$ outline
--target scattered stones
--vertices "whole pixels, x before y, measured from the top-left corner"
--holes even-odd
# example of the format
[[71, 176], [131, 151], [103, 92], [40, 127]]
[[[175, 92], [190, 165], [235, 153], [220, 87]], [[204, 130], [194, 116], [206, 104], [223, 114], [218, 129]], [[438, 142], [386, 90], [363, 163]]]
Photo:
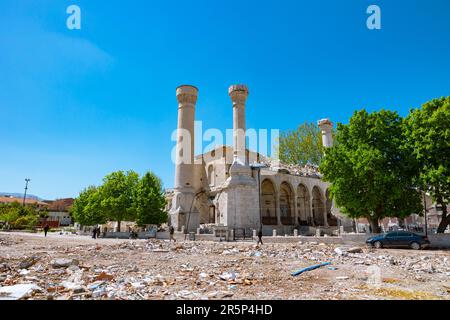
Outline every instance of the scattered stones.
[[84, 293], [86, 290], [81, 286], [75, 286], [75, 288], [74, 286], [72, 290], [74, 294]]
[[111, 275], [104, 272], [102, 272], [97, 276], [96, 276], [95, 280], [100, 281], [110, 281], [114, 279], [115, 278]]
[[102, 285], [105, 283], [102, 281], [97, 281], [93, 283], [88, 286], [88, 289], [92, 291], [96, 290], [97, 289]]
[[337, 247], [337, 248], [334, 249], [334, 252], [341, 256], [343, 256], [347, 254], [347, 252], [342, 248]]
[[79, 264], [78, 260], [74, 259], [59, 258], [51, 261], [51, 266], [54, 268], [66, 268], [72, 265], [77, 265]]
[[362, 248], [358, 247], [354, 247], [350, 248], [346, 251], [349, 253], [361, 253], [363, 252]]
[[22, 276], [28, 275], [30, 272], [29, 270], [23, 269], [19, 271], [19, 274]]
[[7, 272], [11, 270], [11, 267], [6, 263], [1, 263], [0, 266], [0, 272]]
[[[374, 275], [367, 271], [371, 267], [380, 267], [384, 279], [401, 278], [401, 285], [413, 290], [415, 285], [426, 291], [434, 290], [442, 296], [446, 294], [441, 285], [447, 283], [450, 276], [449, 254], [445, 252], [398, 250], [369, 250], [364, 248], [305, 241], [301, 243], [265, 243], [261, 247], [249, 242], [227, 242], [179, 241], [172, 243], [163, 240], [129, 241], [116, 240], [100, 241], [94, 245], [88, 240], [70, 239], [71, 243], [37, 247], [30, 250], [26, 242], [10, 248], [0, 247], [0, 286], [9, 287], [21, 284], [35, 285], [40, 288], [22, 295], [20, 299], [53, 300], [68, 299], [78, 300], [85, 299], [224, 299], [228, 298], [245, 299], [270, 299], [274, 297], [285, 299], [305, 298], [310, 299], [372, 299], [373, 295], [365, 286]], [[323, 268], [294, 279], [289, 275], [292, 270], [325, 262], [332, 262], [329, 268]], [[382, 280], [381, 286], [399, 286], [400, 283]], [[39, 253], [38, 261], [32, 261], [31, 253]]]
[[138, 272], [139, 270], [140, 269], [136, 266], [134, 266], [128, 271], [131, 272]]
[[389, 259], [389, 264], [392, 265], [397, 265], [398, 264], [396, 260], [392, 258]]
[[39, 257], [35, 256], [31, 256], [33, 257], [27, 258], [21, 262], [20, 263], [18, 266], [19, 269], [27, 269], [34, 265], [39, 259]]

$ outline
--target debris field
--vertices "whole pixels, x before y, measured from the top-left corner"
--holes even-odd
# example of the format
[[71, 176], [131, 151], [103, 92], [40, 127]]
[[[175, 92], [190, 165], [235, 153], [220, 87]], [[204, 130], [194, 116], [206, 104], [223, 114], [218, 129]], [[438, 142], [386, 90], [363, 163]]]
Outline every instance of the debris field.
[[362, 246], [351, 247], [314, 242], [282, 243], [271, 243], [258, 246], [253, 242], [220, 242], [192, 241], [170, 242], [166, 240], [140, 240], [94, 239], [84, 236], [51, 234], [46, 238], [41, 234], [11, 233], [0, 233], [0, 299], [67, 300], [98, 299], [122, 300], [163, 299], [315, 299], [450, 299], [450, 251], [428, 250], [373, 249]]

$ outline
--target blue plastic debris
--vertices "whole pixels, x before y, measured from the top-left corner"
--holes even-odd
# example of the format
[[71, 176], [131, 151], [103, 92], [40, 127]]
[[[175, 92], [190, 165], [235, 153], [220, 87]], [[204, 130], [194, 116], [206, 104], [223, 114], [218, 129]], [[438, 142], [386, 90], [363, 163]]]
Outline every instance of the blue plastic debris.
[[332, 270], [337, 270], [337, 268], [332, 266], [327, 266], [327, 269]]
[[331, 262], [327, 262], [320, 264], [311, 266], [309, 267], [303, 268], [291, 273], [292, 276], [297, 276], [305, 272], [317, 269], [321, 267], [326, 266], [331, 264]]

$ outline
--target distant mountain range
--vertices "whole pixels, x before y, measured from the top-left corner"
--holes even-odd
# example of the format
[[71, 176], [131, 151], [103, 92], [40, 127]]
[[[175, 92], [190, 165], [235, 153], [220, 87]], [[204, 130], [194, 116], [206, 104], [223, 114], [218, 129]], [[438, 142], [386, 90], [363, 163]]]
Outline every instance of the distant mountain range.
[[[23, 198], [24, 194], [22, 193], [14, 193], [4, 192], [0, 192], [0, 196], [10, 196], [18, 198]], [[31, 194], [27, 194], [26, 198], [28, 199], [32, 199], [40, 201], [44, 200], [43, 199], [37, 196]]]

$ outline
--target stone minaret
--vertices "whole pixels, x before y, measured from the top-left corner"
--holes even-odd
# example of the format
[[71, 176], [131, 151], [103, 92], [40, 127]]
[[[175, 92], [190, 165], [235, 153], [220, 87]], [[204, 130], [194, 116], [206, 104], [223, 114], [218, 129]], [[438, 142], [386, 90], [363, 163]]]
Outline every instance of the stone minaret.
[[178, 121], [177, 134], [176, 157], [175, 172], [174, 195], [170, 212], [171, 223], [176, 229], [181, 230], [182, 226], [186, 225], [188, 219], [190, 225], [186, 227], [190, 230], [195, 230], [198, 223], [198, 212], [193, 204], [194, 194], [194, 132], [195, 110], [195, 105], [197, 101], [198, 91], [196, 87], [188, 85], [181, 85], [176, 90], [176, 94], [178, 102]]
[[195, 105], [197, 101], [198, 91], [196, 87], [185, 85], [176, 88], [176, 94], [178, 102], [178, 116], [177, 139], [175, 178], [175, 190], [191, 189], [193, 185], [194, 169], [194, 132], [195, 110]]
[[232, 101], [233, 111], [233, 152], [234, 158], [233, 162], [237, 162], [241, 165], [247, 165], [246, 152], [246, 144], [245, 133], [246, 129], [245, 116], [245, 106], [246, 100], [248, 96], [248, 88], [244, 85], [231, 85], [228, 91], [230, 97]]
[[255, 180], [251, 176], [251, 169], [248, 163], [246, 155], [246, 139], [245, 106], [249, 91], [245, 85], [233, 85], [229, 87], [228, 93], [232, 101], [233, 111], [233, 162], [230, 171], [231, 184], [255, 184]]
[[321, 130], [322, 134], [322, 141], [323, 145], [325, 148], [329, 148], [333, 146], [333, 142], [332, 131], [333, 126], [332, 122], [328, 119], [323, 119], [318, 121], [318, 125]]
[[219, 206], [223, 216], [224, 225], [231, 229], [236, 228], [250, 228], [255, 229], [259, 227], [260, 223], [260, 216], [258, 198], [258, 190], [256, 181], [252, 176], [252, 171], [248, 163], [246, 155], [246, 139], [245, 109], [245, 105], [248, 94], [248, 88], [244, 85], [231, 85], [228, 91], [230, 97], [232, 101], [233, 111], [233, 162], [230, 169], [230, 175], [222, 192]]

